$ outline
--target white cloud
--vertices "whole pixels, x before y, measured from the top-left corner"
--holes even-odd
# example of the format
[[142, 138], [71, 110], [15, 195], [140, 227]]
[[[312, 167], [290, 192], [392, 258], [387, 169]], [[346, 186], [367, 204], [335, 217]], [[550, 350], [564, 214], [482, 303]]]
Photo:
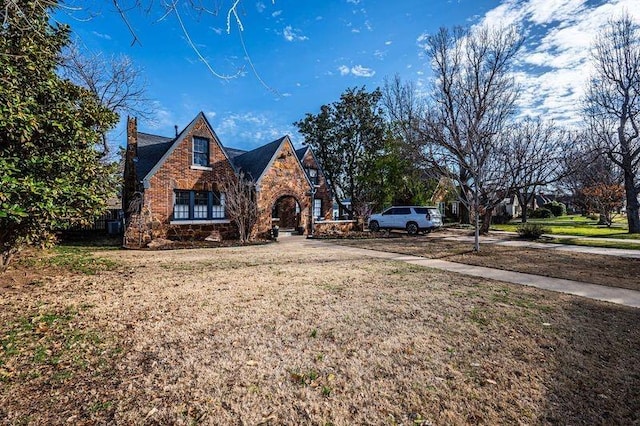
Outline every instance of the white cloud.
[[107, 40], [111, 40], [112, 38], [109, 34], [101, 33], [96, 31], [92, 31], [92, 34], [100, 38]]
[[214, 27], [210, 27], [210, 29], [216, 33], [218, 35], [219, 35], [223, 34], [224, 30], [222, 28]]
[[152, 109], [154, 113], [153, 119], [147, 122], [148, 127], [155, 131], [159, 130], [164, 131], [167, 129], [173, 129], [173, 127], [176, 123], [177, 125], [176, 120], [171, 111], [167, 109], [158, 101], [152, 101]]
[[365, 67], [361, 65], [356, 65], [350, 68], [346, 65], [342, 65], [338, 68], [340, 75], [344, 76], [350, 74], [351, 74], [357, 77], [372, 77], [375, 75], [375, 71], [373, 69]]
[[346, 0], [348, 4], [349, 3], [354, 4], [354, 5], [358, 5], [360, 2], [360, 0]]
[[286, 40], [290, 42], [297, 41], [303, 41], [308, 40], [308, 37], [302, 35], [300, 30], [292, 28], [292, 26], [286, 26], [283, 31], [283, 35]]
[[266, 8], [265, 4], [261, 1], [256, 3], [256, 8], [259, 13], [262, 13]]
[[272, 17], [277, 17], [281, 15], [283, 11], [281, 10], [277, 10], [272, 13]]
[[220, 118], [213, 126], [219, 136], [224, 146], [250, 150], [270, 142], [287, 134], [293, 134], [297, 131], [290, 125], [284, 125], [266, 114], [250, 112], [243, 113], [229, 113]]
[[385, 41], [385, 43], [383, 44], [387, 45], [387, 46], [392, 44], [392, 41]]
[[382, 60], [384, 59], [387, 53], [386, 51], [376, 50], [374, 53], [374, 55], [377, 59]]
[[[592, 68], [590, 60], [590, 48], [595, 36], [610, 17], [619, 16], [625, 9], [633, 16], [633, 11], [638, 9], [638, 0], [614, 0], [594, 2], [590, 0], [504, 0], [500, 5], [486, 13], [479, 23], [498, 27], [512, 24], [522, 28], [526, 36], [526, 45], [519, 55], [517, 79], [522, 88], [522, 94], [519, 104], [523, 114], [533, 116], [544, 116], [569, 125], [580, 122], [581, 117], [581, 106], [584, 93]], [[426, 33], [417, 38], [418, 45], [423, 45], [426, 38]], [[640, 23], [640, 16], [636, 11], [635, 20]]]
[[416, 40], [416, 44], [421, 48], [424, 49], [427, 47], [427, 43], [429, 35], [426, 31], [418, 36]]

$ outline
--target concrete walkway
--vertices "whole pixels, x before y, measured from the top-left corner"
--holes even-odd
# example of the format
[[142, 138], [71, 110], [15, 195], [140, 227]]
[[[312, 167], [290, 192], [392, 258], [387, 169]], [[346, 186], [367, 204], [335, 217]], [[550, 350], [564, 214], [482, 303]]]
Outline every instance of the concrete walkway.
[[[560, 251], [615, 256], [640, 259], [640, 250], [622, 249], [599, 247], [580, 246], [576, 245], [547, 243], [515, 239], [518, 235], [510, 232], [496, 231], [491, 231], [490, 236], [480, 236], [480, 244], [493, 244], [505, 246], [531, 248]], [[547, 235], [551, 238], [558, 238], [569, 239], [573, 238], [600, 241], [605, 241], [609, 240], [621, 242], [640, 242], [639, 240], [622, 240], [594, 238], [573, 236]], [[465, 242], [472, 244], [474, 240], [473, 236], [460, 234], [443, 236], [442, 238], [456, 241]]]
[[469, 265], [434, 259], [429, 259], [417, 256], [406, 255], [338, 245], [330, 242], [318, 240], [305, 240], [306, 243], [315, 246], [362, 256], [406, 262], [412, 264], [453, 272], [476, 277], [480, 277], [518, 284], [595, 299], [636, 308], [640, 308], [640, 291], [631, 290], [604, 286], [581, 282], [491, 268]]

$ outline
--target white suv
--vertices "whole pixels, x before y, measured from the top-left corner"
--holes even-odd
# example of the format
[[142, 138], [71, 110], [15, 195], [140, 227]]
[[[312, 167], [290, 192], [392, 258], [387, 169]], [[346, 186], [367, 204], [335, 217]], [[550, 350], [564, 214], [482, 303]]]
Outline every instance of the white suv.
[[415, 235], [419, 232], [429, 232], [442, 226], [442, 216], [438, 209], [434, 207], [414, 206], [393, 206], [378, 214], [373, 214], [369, 219], [368, 227], [371, 231], [375, 232], [381, 229], [406, 229], [407, 233], [411, 235]]

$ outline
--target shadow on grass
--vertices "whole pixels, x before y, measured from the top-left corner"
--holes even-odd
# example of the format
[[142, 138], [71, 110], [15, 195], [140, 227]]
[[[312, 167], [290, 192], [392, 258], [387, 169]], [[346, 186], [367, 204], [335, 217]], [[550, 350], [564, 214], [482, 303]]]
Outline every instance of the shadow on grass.
[[547, 382], [547, 397], [542, 422], [552, 424], [638, 424], [640, 418], [640, 332], [637, 326], [640, 322], [640, 310], [601, 303], [584, 299], [580, 299], [569, 303], [565, 308], [564, 323], [551, 324], [558, 332], [541, 346], [543, 362], [551, 364], [555, 372]]
[[88, 231], [86, 232], [63, 232], [58, 235], [59, 246], [66, 247], [72, 247], [85, 248], [89, 250], [112, 250], [122, 248], [122, 235], [109, 235], [102, 232]]

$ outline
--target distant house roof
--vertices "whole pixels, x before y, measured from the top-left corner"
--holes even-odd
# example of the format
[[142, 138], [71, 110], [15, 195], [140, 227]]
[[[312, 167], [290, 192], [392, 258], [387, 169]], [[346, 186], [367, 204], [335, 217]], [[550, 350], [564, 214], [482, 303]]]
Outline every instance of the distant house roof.
[[136, 175], [141, 179], [145, 177], [169, 149], [174, 141], [174, 139], [140, 132], [138, 132], [138, 148], [136, 166]]
[[265, 145], [232, 158], [232, 161], [238, 170], [243, 172], [249, 177], [256, 181], [260, 178], [272, 159], [278, 149], [287, 136], [285, 136]]

